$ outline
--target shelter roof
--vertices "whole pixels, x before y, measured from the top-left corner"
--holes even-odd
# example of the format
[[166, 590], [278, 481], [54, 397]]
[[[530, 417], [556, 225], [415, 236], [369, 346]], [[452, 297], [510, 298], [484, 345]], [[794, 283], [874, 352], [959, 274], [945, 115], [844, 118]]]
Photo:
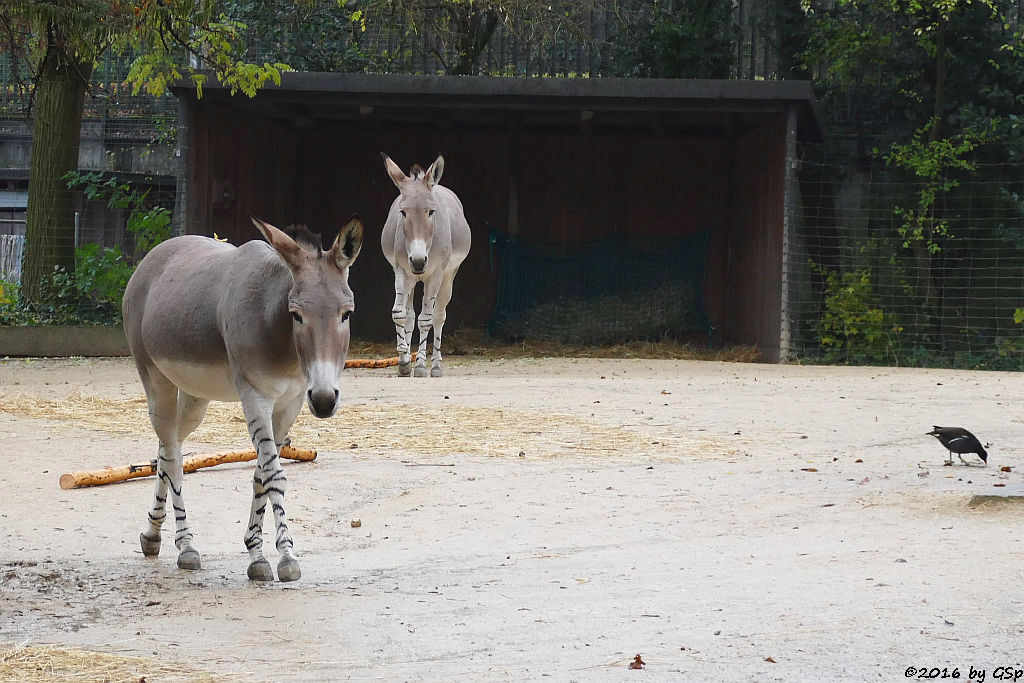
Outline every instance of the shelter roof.
[[[457, 76], [292, 72], [283, 74], [281, 85], [267, 85], [252, 100], [242, 95], [231, 96], [229, 89], [211, 77], [203, 89], [203, 100], [220, 101], [253, 115], [301, 127], [336, 124], [373, 126], [388, 122], [459, 127], [568, 129], [587, 127], [596, 132], [630, 132], [734, 134], [756, 127], [795, 104], [800, 115], [799, 138], [818, 142], [822, 135], [810, 81], [767, 81], [729, 80]], [[195, 89], [185, 81], [171, 88], [177, 96], [195, 101]]]

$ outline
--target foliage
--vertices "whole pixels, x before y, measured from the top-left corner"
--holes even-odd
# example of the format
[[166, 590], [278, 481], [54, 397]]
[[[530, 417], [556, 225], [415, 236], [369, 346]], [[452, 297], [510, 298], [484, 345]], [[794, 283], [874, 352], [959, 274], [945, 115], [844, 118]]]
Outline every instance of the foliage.
[[916, 133], [911, 141], [905, 144], [893, 143], [888, 154], [884, 157], [886, 165], [897, 167], [910, 172], [919, 182], [916, 207], [910, 208], [895, 206], [895, 213], [904, 220], [898, 229], [904, 248], [911, 246], [911, 242], [923, 242], [929, 253], [934, 254], [941, 250], [937, 237], [948, 239], [955, 237], [950, 233], [948, 220], [937, 213], [935, 203], [940, 196], [951, 191], [961, 184], [953, 174], [956, 170], [968, 172], [976, 171], [977, 165], [966, 157], [988, 138], [990, 131], [969, 129], [947, 138], [933, 139], [927, 135], [936, 121], [932, 121]]
[[[223, 5], [226, 14], [246, 25], [245, 36], [259, 47], [249, 47], [253, 53], [257, 50], [273, 60], [285, 62], [302, 71], [325, 72], [354, 72], [386, 70], [389, 56], [373, 49], [365, 24], [358, 16], [354, 18], [334, 0], [302, 0], [295, 2], [282, 3], [277, 0], [224, 0]], [[254, 60], [258, 55], [250, 54]]]
[[[134, 259], [119, 246], [109, 248], [90, 242], [75, 250], [75, 268], [71, 270], [57, 266], [42, 280], [39, 295], [30, 299], [20, 296], [19, 287], [13, 283], [0, 283], [0, 324], [120, 324], [121, 306], [125, 287], [135, 268]], [[106, 200], [108, 207], [129, 210], [126, 230], [134, 236], [136, 245], [141, 252], [146, 252], [170, 236], [171, 211], [166, 208], [153, 204], [148, 198], [149, 191], [140, 192], [114, 175], [100, 172], [75, 172], [67, 173], [64, 178], [69, 189], [80, 188], [89, 200]]]
[[724, 79], [730, 76], [734, 65], [733, 26], [733, 4], [731, 0], [656, 0], [644, 11], [631, 16], [625, 16], [618, 41], [619, 59], [624, 62], [623, 75], [639, 77], [670, 78], [701, 78]]
[[170, 83], [187, 77], [200, 89], [209, 77], [200, 70], [209, 70], [234, 93], [241, 92], [251, 96], [268, 81], [279, 82], [281, 72], [290, 68], [282, 63], [250, 63], [239, 59], [243, 24], [220, 11], [221, 0], [18, 0], [7, 0], [0, 9], [0, 21], [8, 54], [13, 63], [28, 62], [31, 72], [37, 79], [47, 53], [54, 51], [88, 64], [95, 63], [108, 51], [136, 54], [128, 79], [136, 94], [141, 88], [154, 95], [162, 94]]
[[818, 337], [826, 362], [881, 362], [898, 360], [897, 348], [899, 335], [903, 330], [892, 313], [884, 311], [877, 302], [872, 286], [869, 269], [861, 269], [839, 273], [834, 270], [813, 266], [825, 279], [824, 313], [817, 324]]
[[120, 247], [103, 248], [96, 244], [86, 244], [76, 250], [76, 267], [73, 272], [58, 266], [43, 280], [40, 296], [30, 299], [19, 296], [19, 287], [13, 283], [0, 283], [0, 287], [6, 294], [0, 297], [0, 325], [77, 324], [119, 324], [121, 320], [121, 303], [125, 287], [134, 269]]
[[106, 199], [108, 208], [130, 209], [126, 230], [135, 237], [136, 244], [141, 251], [147, 252], [159, 243], [170, 237], [172, 213], [169, 209], [155, 205], [151, 206], [148, 200], [149, 190], [140, 193], [115, 175], [101, 172], [84, 172], [74, 171], [64, 175], [68, 188], [82, 187], [86, 197], [91, 200]]
[[[1023, 52], [1019, 25], [1007, 19], [1016, 10], [1014, 0], [828, 0], [802, 0], [809, 25], [809, 40], [800, 60], [815, 75], [815, 85], [827, 109], [847, 103], [850, 97], [858, 97], [857, 106], [872, 112], [875, 121], [892, 121], [890, 134], [908, 136], [934, 118], [941, 123], [932, 126], [931, 135], [940, 137], [946, 124], [986, 127], [977, 115], [989, 120], [1004, 117], [1017, 109]], [[970, 121], [964, 110], [974, 109], [974, 120]]]
[[[422, 38], [449, 75], [472, 75], [479, 72], [479, 59], [499, 26], [526, 46], [561, 41], [582, 45], [589, 40], [584, 20], [595, 7], [601, 4], [598, 0], [552, 1], [548, 0], [336, 0], [338, 6], [359, 31], [367, 33], [378, 27], [402, 26], [408, 38]], [[381, 54], [372, 46], [365, 49], [369, 53]]]

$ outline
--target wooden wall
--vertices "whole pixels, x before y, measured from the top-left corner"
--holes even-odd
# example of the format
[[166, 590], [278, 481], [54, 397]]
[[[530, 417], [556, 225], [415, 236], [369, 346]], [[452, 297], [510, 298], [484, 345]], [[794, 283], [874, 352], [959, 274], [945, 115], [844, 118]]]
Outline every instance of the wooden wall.
[[784, 208], [785, 115], [780, 115], [777, 119], [738, 138], [736, 142], [735, 166], [735, 218], [729, 238], [730, 254], [728, 273], [729, 303], [729, 317], [726, 336], [733, 343], [755, 345], [760, 348], [765, 360], [775, 363], [779, 356], [783, 224]]
[[[390, 311], [393, 301], [393, 276], [378, 244], [382, 225], [397, 191], [386, 174], [379, 153], [384, 150], [405, 170], [413, 163], [430, 164], [439, 152], [446, 156], [443, 183], [460, 194], [473, 232], [473, 248], [458, 276], [448, 314], [449, 330], [483, 327], [490, 316], [495, 300], [496, 278], [489, 269], [487, 224], [537, 241], [569, 243], [589, 240], [617, 231], [640, 236], [683, 235], [713, 227], [705, 289], [707, 310], [716, 329], [716, 344], [735, 342], [778, 347], [779, 246], [781, 241], [783, 124], [762, 127], [738, 139], [647, 135], [611, 135], [582, 129], [564, 132], [440, 129], [432, 124], [349, 128], [341, 123], [299, 129], [261, 120], [216, 102], [194, 103], [189, 132], [187, 233], [217, 234], [237, 244], [259, 236], [247, 218], [251, 213], [280, 226], [303, 222], [330, 241], [350, 214], [359, 212], [366, 229], [363, 251], [350, 276], [357, 303], [355, 326], [359, 338], [393, 339]], [[510, 179], [514, 177], [518, 202], [510, 225]]]
[[213, 104], [196, 106], [189, 114], [186, 232], [228, 237], [235, 244], [260, 237], [249, 219], [250, 214], [270, 221], [287, 220], [295, 211], [297, 179], [295, 173], [298, 156], [297, 134], [294, 130], [274, 123], [243, 115], [226, 107]]

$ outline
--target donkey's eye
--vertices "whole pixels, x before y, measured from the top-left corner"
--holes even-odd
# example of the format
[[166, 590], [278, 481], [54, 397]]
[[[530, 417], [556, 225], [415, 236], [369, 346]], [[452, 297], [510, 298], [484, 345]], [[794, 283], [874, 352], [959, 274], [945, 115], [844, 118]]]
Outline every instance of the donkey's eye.
[[341, 318], [342, 322], [345, 322], [349, 320], [352, 314], [352, 311], [348, 311], [343, 314]]
[[404, 209], [400, 210], [401, 217], [407, 217], [407, 214], [405, 210]]
[[428, 216], [432, 216], [431, 217], [434, 215], [435, 211], [434, 209], [430, 209], [428, 212]]
[[296, 311], [292, 311], [291, 314], [294, 321], [301, 324], [303, 320], [302, 316]]

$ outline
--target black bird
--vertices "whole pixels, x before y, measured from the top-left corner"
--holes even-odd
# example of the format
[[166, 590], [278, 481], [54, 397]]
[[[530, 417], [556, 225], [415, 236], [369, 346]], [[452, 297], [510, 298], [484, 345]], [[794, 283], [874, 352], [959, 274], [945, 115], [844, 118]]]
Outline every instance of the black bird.
[[932, 431], [926, 434], [935, 436], [949, 452], [949, 459], [945, 464], [952, 465], [952, 454], [957, 453], [963, 463], [968, 464], [963, 458], [961, 454], [968, 453], [976, 453], [987, 465], [987, 452], [978, 439], [966, 429], [958, 427], [946, 427], [934, 426]]

